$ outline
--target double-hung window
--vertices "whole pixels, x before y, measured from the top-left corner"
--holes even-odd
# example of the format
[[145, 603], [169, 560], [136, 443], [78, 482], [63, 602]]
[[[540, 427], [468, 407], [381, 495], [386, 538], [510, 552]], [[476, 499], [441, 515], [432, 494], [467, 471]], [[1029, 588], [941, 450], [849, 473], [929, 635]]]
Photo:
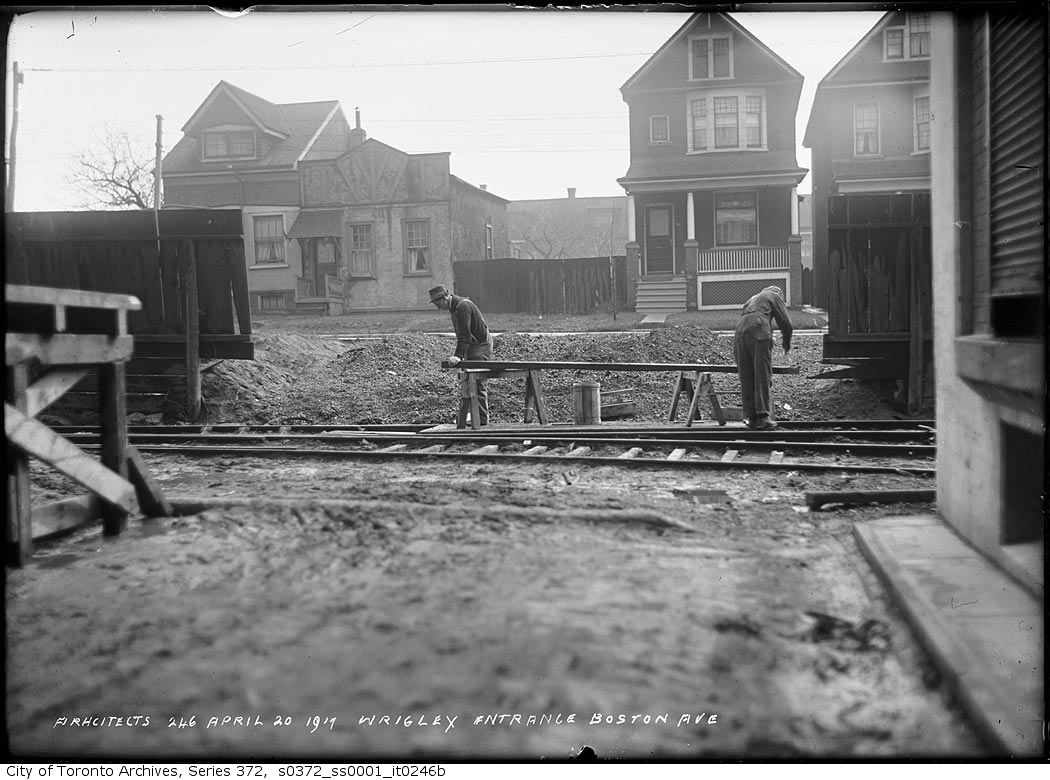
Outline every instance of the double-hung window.
[[854, 156], [871, 156], [880, 154], [879, 121], [879, 107], [877, 103], [871, 102], [854, 104]]
[[256, 265], [273, 264], [282, 264], [286, 262], [285, 255], [285, 240], [283, 218], [280, 214], [272, 216], [257, 216], [253, 218], [253, 228], [255, 255], [255, 261]]
[[353, 278], [370, 277], [374, 276], [374, 248], [372, 224], [368, 223], [350, 224], [350, 243], [349, 276]]
[[256, 157], [254, 130], [224, 130], [222, 131], [207, 131], [203, 133], [203, 145], [202, 156], [204, 160], [215, 159], [229, 159], [233, 158], [252, 159]]
[[884, 52], [883, 56], [885, 61], [895, 61], [917, 59], [928, 59], [930, 55], [930, 15], [927, 11], [920, 13], [906, 13], [904, 25], [888, 27], [884, 30], [883, 39]]
[[650, 116], [650, 144], [656, 144], [665, 145], [669, 143], [669, 118], [665, 115]]
[[725, 79], [733, 77], [733, 55], [732, 36], [728, 34], [696, 36], [690, 39], [689, 80]]
[[930, 100], [929, 95], [921, 95], [914, 98], [914, 148], [916, 152], [930, 151]]
[[757, 194], [753, 192], [715, 193], [715, 222], [716, 246], [741, 246], [756, 245], [758, 241], [757, 210]]
[[431, 269], [430, 260], [430, 225], [429, 220], [412, 220], [404, 222], [405, 253], [406, 274], [421, 274], [430, 273]]
[[765, 96], [762, 90], [721, 90], [710, 90], [690, 96], [687, 103], [688, 119], [688, 140], [690, 153], [710, 151], [743, 150], [748, 149], [757, 150], [766, 148], [766, 135]]

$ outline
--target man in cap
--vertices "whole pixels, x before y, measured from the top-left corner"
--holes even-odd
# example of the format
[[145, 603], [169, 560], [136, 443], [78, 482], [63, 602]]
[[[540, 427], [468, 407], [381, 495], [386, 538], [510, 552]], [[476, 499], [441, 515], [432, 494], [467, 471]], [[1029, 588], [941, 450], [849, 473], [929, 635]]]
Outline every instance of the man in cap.
[[773, 324], [774, 320], [782, 333], [782, 345], [785, 353], [790, 352], [790, 343], [793, 330], [781, 289], [773, 284], [753, 296], [744, 304], [734, 337], [734, 352], [740, 378], [743, 414], [750, 429], [766, 430], [778, 427], [773, 420], [770, 399], [772, 378]]
[[[429, 289], [429, 299], [438, 309], [449, 310], [457, 340], [456, 353], [448, 358], [448, 363], [454, 366], [462, 360], [493, 360], [493, 342], [483, 315], [475, 304], [467, 298], [451, 294], [443, 284]], [[488, 394], [484, 380], [477, 380], [477, 389], [480, 425], [488, 425]], [[465, 397], [465, 387], [461, 387], [461, 398]], [[465, 376], [461, 381], [465, 384]]]

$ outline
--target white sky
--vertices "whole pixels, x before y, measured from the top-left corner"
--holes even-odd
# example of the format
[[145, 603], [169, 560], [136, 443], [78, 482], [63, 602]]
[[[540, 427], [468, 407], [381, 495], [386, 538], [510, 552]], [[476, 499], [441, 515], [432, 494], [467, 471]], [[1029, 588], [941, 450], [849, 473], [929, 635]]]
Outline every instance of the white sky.
[[[634, 11], [453, 11], [253, 12], [232, 19], [210, 11], [39, 11], [16, 17], [8, 35], [6, 155], [11, 158], [11, 65], [16, 60], [25, 75], [20, 91], [15, 210], [78, 209], [82, 198], [66, 182], [74, 156], [110, 127], [126, 130], [152, 154], [157, 114], [163, 115], [165, 153], [181, 138], [181, 127], [221, 78], [275, 103], [338, 99], [352, 124], [356, 106], [368, 135], [410, 153], [450, 151], [452, 173], [508, 199], [557, 198], [574, 186], [579, 197], [624, 194], [616, 181], [629, 168], [627, 109], [618, 88], [679, 28], [689, 14]], [[731, 15], [806, 77], [796, 123], [800, 145], [816, 84], [882, 15], [874, 12], [768, 12]], [[798, 163], [809, 168], [809, 152], [799, 145]], [[799, 191], [809, 192], [808, 176]]]

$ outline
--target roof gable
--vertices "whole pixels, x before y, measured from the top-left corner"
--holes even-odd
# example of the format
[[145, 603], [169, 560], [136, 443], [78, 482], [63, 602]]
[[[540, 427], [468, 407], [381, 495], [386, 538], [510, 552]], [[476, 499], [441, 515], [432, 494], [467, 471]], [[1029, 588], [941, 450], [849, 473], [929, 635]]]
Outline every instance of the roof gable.
[[887, 27], [907, 25], [905, 11], [893, 11], [885, 14], [861, 39], [828, 73], [818, 84], [818, 89], [833, 83], [889, 80], [893, 78], [909, 79], [919, 75], [928, 75], [929, 59], [904, 59], [885, 62], [883, 55], [883, 33]]
[[184, 133], [191, 134], [197, 129], [207, 123], [209, 116], [221, 115], [226, 117], [231, 110], [243, 116], [247, 123], [252, 124], [267, 134], [280, 138], [286, 137], [289, 133], [288, 127], [277, 105], [224, 81], [220, 81], [185, 124], [182, 128]]
[[[656, 86], [694, 85], [700, 83], [688, 81], [689, 41], [691, 36], [728, 31], [734, 35], [734, 51], [741, 43], [759, 53], [756, 63], [766, 71], [764, 78], [768, 80], [802, 80], [802, 75], [742, 25], [727, 14], [707, 12], [698, 12], [691, 16], [621, 87], [621, 92]], [[665, 83], [670, 80], [662, 77], [667, 73], [677, 74], [671, 84]], [[738, 76], [735, 81], [743, 80]]]

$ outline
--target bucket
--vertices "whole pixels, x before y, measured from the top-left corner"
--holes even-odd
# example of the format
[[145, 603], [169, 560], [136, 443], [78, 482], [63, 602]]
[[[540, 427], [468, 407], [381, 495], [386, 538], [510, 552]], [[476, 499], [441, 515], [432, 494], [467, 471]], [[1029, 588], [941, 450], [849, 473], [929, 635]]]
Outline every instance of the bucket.
[[601, 423], [600, 384], [595, 382], [581, 382], [573, 385], [573, 424], [584, 425]]

